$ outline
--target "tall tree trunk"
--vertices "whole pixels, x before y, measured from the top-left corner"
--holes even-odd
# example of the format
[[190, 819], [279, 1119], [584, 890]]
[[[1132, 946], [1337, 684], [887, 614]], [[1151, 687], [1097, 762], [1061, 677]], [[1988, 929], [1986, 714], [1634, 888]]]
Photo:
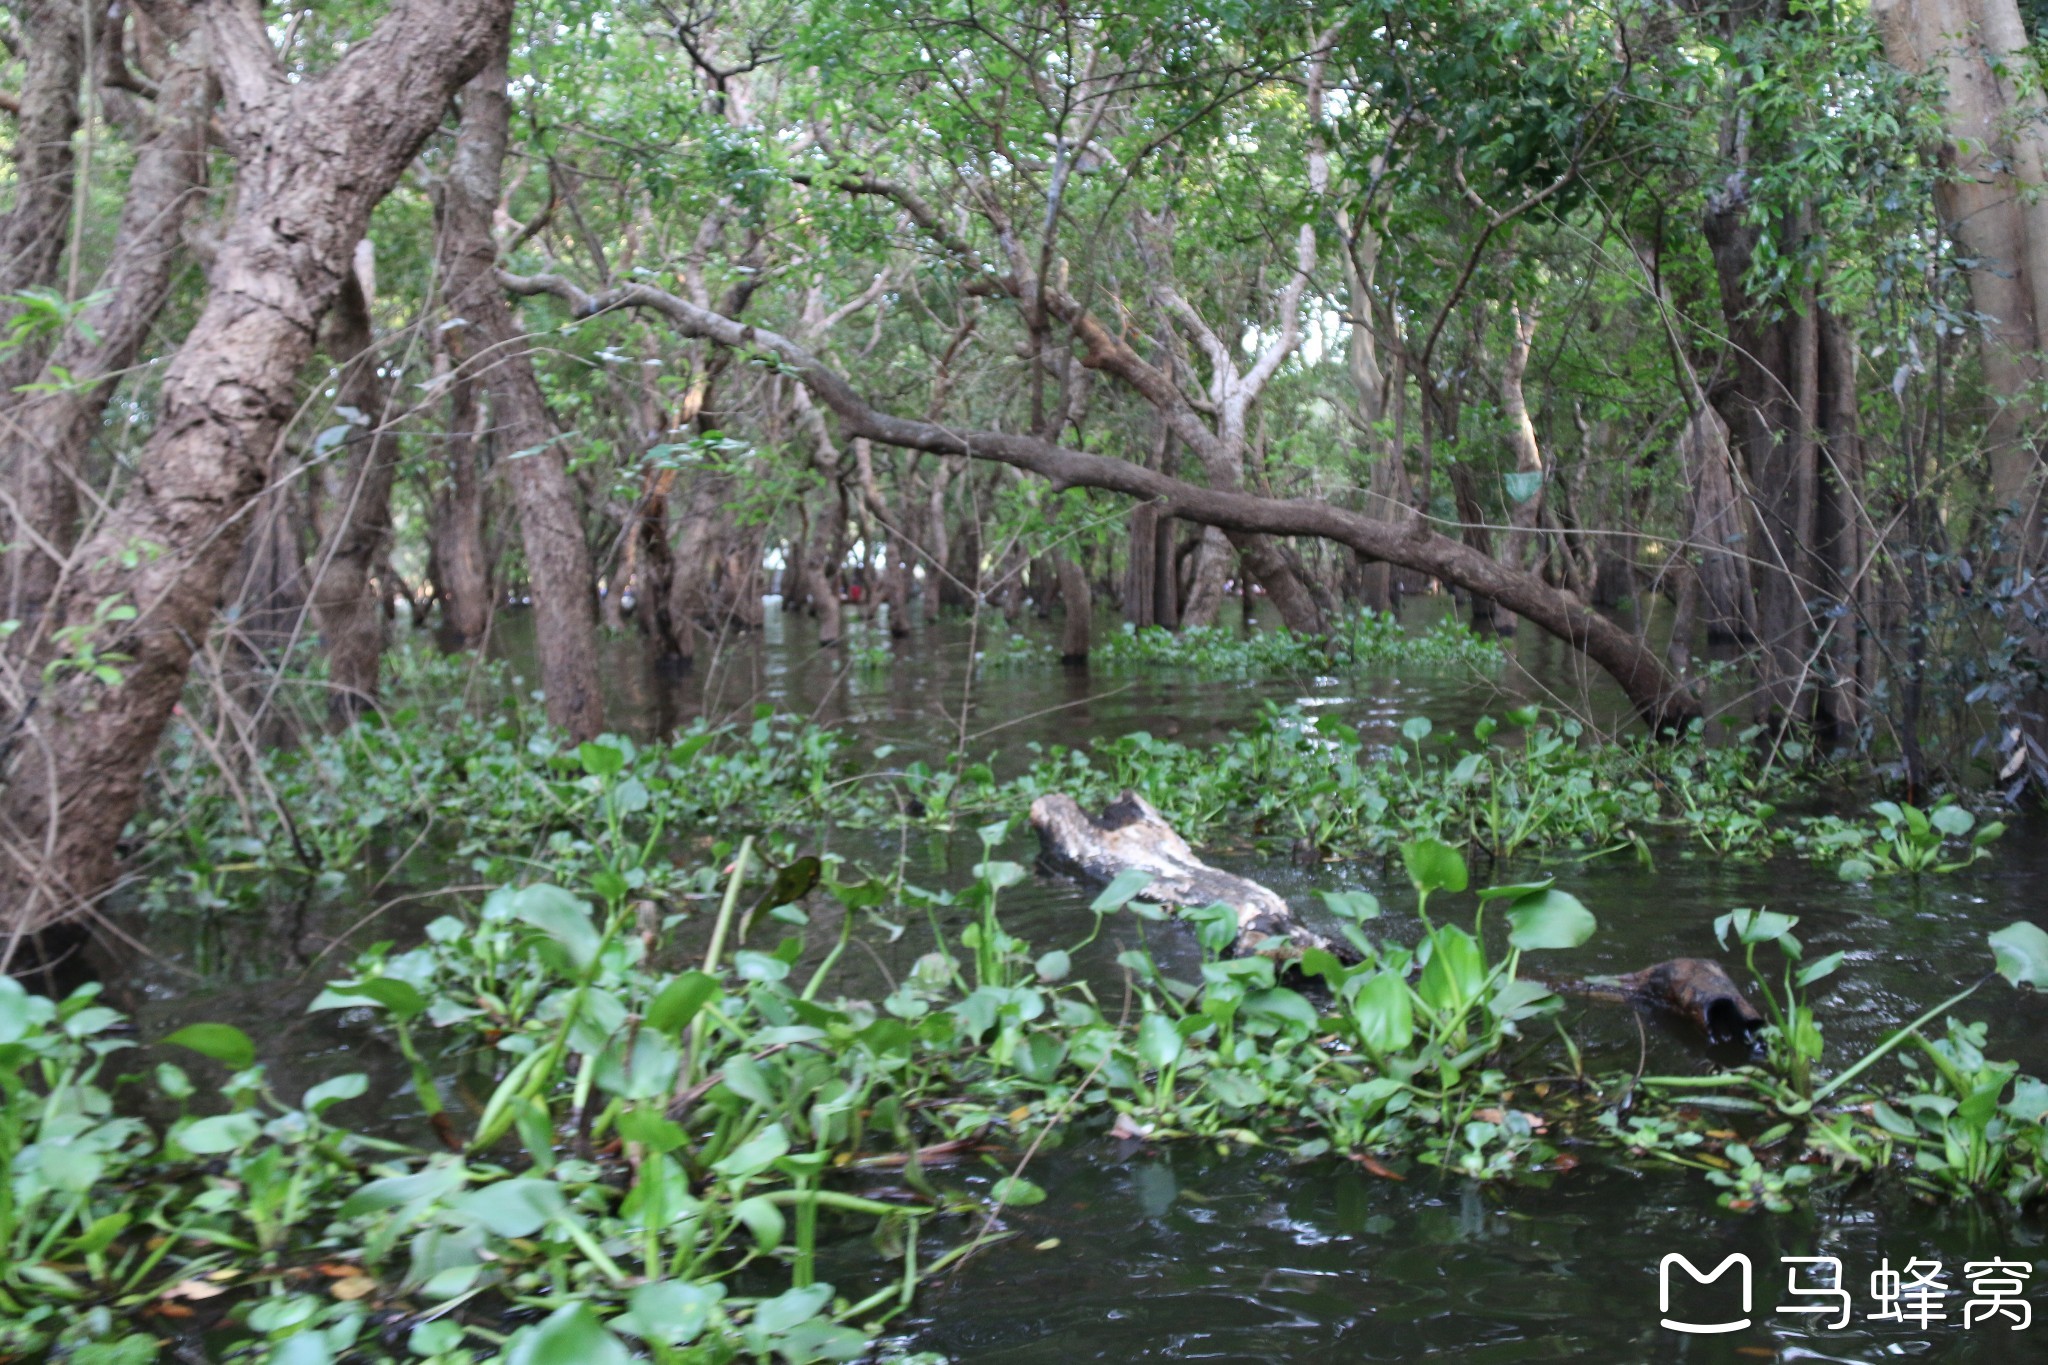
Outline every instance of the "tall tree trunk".
[[493, 217], [499, 202], [509, 123], [506, 47], [501, 41], [484, 68], [463, 87], [455, 154], [441, 195], [441, 230], [448, 303], [454, 317], [466, 320], [467, 346], [491, 399], [494, 418], [508, 452], [500, 462], [514, 495], [531, 589], [537, 647], [549, 719], [577, 739], [588, 739], [604, 729], [603, 699], [597, 673], [595, 584], [575, 487], [568, 475], [552, 422], [519, 327], [497, 278]]
[[1754, 602], [1748, 548], [1752, 538], [1746, 531], [1742, 505], [1738, 499], [1727, 425], [1715, 409], [1704, 405], [1694, 412], [1679, 438], [1679, 453], [1691, 498], [1690, 527], [1684, 552], [1696, 565], [1700, 600], [1710, 638], [1747, 641], [1754, 637]]
[[477, 380], [460, 361], [463, 351], [461, 338], [450, 335], [446, 341], [457, 362], [449, 374], [448, 429], [444, 449], [448, 480], [434, 498], [430, 516], [430, 570], [441, 606], [444, 643], [458, 649], [480, 648], [490, 627], [494, 605], [490, 557], [485, 538], [485, 481], [481, 463], [483, 409], [479, 401]]
[[377, 703], [386, 630], [372, 576], [391, 539], [390, 497], [398, 466], [399, 444], [391, 425], [396, 419], [379, 364], [370, 311], [368, 241], [359, 244], [357, 268], [346, 277], [328, 320], [327, 345], [340, 368], [335, 401], [349, 427], [342, 458], [332, 458], [322, 471], [327, 515], [313, 565], [310, 604], [329, 667], [329, 723], [341, 728]]
[[1158, 559], [1156, 547], [1160, 523], [1159, 506], [1151, 502], [1137, 502], [1131, 508], [1128, 519], [1129, 541], [1124, 600], [1125, 620], [1135, 628], [1142, 629], [1156, 624], [1155, 603], [1155, 577]]
[[[1759, 709], [1789, 721], [1809, 717], [1813, 695], [1812, 649], [1816, 636], [1811, 601], [1818, 581], [1814, 555], [1818, 484], [1818, 296], [1812, 285], [1793, 298], [1760, 301], [1749, 294], [1748, 275], [1761, 230], [1750, 220], [1747, 185], [1738, 174], [1710, 201], [1705, 226], [1719, 281], [1723, 314], [1733, 345], [1736, 383], [1715, 396], [1746, 467], [1756, 535], [1748, 542], [1757, 601], [1755, 623], [1760, 652]], [[1808, 234], [1805, 213], [1789, 213], [1779, 229], [1787, 249]]]
[[[50, 612], [121, 675], [111, 687], [96, 670], [60, 667], [50, 671], [18, 724], [0, 797], [0, 904], [12, 934], [0, 970], [25, 936], [90, 905], [112, 878], [116, 844], [138, 801], [140, 783], [247, 530], [243, 512], [263, 488], [279, 431], [296, 406], [299, 377], [374, 209], [440, 122], [449, 97], [504, 37], [508, 0], [411, 0], [397, 5], [329, 70], [300, 80], [286, 75], [255, 9], [217, 0], [193, 7], [224, 86], [223, 123], [238, 154], [238, 200], [217, 255], [207, 302], [163, 380], [157, 421], [126, 495], [83, 547]], [[149, 10], [177, 38], [161, 6]]]
[[[1968, 275], [1974, 309], [1985, 321], [1984, 376], [1995, 400], [1984, 440], [1990, 452], [1993, 494], [2000, 506], [2020, 506], [2041, 474], [2040, 451], [2026, 433], [2035, 421], [2026, 398], [2041, 376], [2042, 327], [2048, 323], [2048, 204], [2042, 193], [2047, 184], [2048, 112], [2016, 0], [1873, 0], [1871, 10], [1891, 61], [1916, 75], [1932, 72], [1942, 77], [1943, 155], [1949, 172], [1937, 181], [1934, 192], [1943, 227], [1973, 263]], [[2038, 545], [2038, 530], [2026, 538]]]
[[[18, 7], [24, 69], [14, 133], [14, 203], [0, 221], [0, 295], [54, 286], [73, 222], [76, 167], [75, 140], [80, 124], [79, 91], [84, 68], [88, 24], [96, 25], [104, 6], [68, 0], [24, 0]], [[33, 341], [0, 358], [0, 410], [13, 403], [18, 386], [35, 378], [45, 347]], [[0, 324], [12, 319], [16, 308], [0, 305]]]
[[1093, 604], [1087, 577], [1080, 563], [1067, 555], [1057, 555], [1056, 575], [1064, 614], [1061, 649], [1063, 662], [1074, 664], [1085, 662], [1090, 651]]
[[[193, 34], [174, 54], [159, 86], [153, 132], [138, 150], [110, 259], [95, 284], [91, 302], [57, 340], [31, 392], [16, 394], [10, 384], [0, 405], [0, 468], [15, 474], [15, 506], [21, 520], [6, 560], [9, 580], [0, 613], [31, 624], [40, 618], [79, 532], [79, 484], [84, 474], [79, 458], [91, 441], [121, 375], [131, 368], [170, 291], [181, 256], [181, 227], [205, 183], [207, 126], [216, 95], [202, 37]], [[72, 30], [80, 23], [77, 7], [66, 5]]]

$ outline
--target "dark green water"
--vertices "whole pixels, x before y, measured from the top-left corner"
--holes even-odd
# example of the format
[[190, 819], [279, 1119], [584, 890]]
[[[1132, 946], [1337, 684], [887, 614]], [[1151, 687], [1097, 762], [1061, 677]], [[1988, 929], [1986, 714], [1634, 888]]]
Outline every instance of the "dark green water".
[[[1728, 1214], [1697, 1173], [1621, 1168], [1593, 1159], [1541, 1186], [1480, 1187], [1419, 1168], [1397, 1183], [1335, 1158], [1308, 1163], [1095, 1137], [1038, 1153], [1028, 1173], [1050, 1192], [1044, 1204], [1003, 1214], [1008, 1236], [923, 1294], [893, 1342], [974, 1362], [1185, 1360], [1246, 1361], [2025, 1361], [2048, 1360], [2048, 1323], [2015, 1333], [2006, 1319], [1964, 1330], [1965, 1262], [2005, 1259], [2034, 1267], [2029, 1296], [2048, 1314], [2048, 1225], [1968, 1207], [1933, 1207], [1863, 1189], [1821, 1197], [1795, 1214]], [[1410, 714], [1457, 726], [1526, 701], [1567, 702], [1611, 723], [1619, 713], [1612, 694], [1580, 691], [1575, 663], [1546, 641], [1523, 646], [1522, 666], [1490, 681], [1425, 674], [1247, 682], [1069, 671], [1052, 662], [987, 667], [969, 688], [967, 627], [948, 622], [895, 647], [891, 666], [850, 668], [815, 646], [811, 623], [793, 619], [734, 646], [679, 685], [662, 688], [627, 645], [608, 657], [615, 713], [650, 731], [694, 714], [741, 715], [762, 701], [912, 754], [941, 755], [964, 733], [970, 754], [1021, 767], [1031, 742], [1074, 744], [1139, 728], [1195, 743], [1247, 720], [1269, 698], [1336, 714], [1385, 743]], [[1763, 863], [1660, 850], [1654, 869], [1623, 861], [1548, 867], [1601, 918], [1601, 932], [1580, 951], [1546, 956], [1560, 976], [1627, 970], [1665, 957], [1716, 955], [1710, 921], [1734, 906], [1761, 906], [1796, 914], [1812, 955], [1843, 949], [1848, 958], [1818, 1003], [1832, 1058], [1849, 1057], [1986, 969], [1985, 932], [2039, 912], [2048, 870], [2048, 826], [2019, 822], [1987, 863], [1955, 876], [1850, 887], [1786, 853]], [[344, 966], [352, 944], [415, 933], [418, 920], [403, 903], [359, 927], [365, 902], [280, 906], [263, 921], [147, 926], [154, 958], [133, 959], [111, 984], [141, 1015], [145, 1037], [193, 1018], [238, 1022], [259, 1040], [286, 1094], [342, 1069], [372, 1068], [388, 1081], [342, 1117], [361, 1126], [403, 1126], [418, 1115], [398, 1068], [374, 1035], [302, 1009], [320, 979]], [[1674, 1252], [1707, 1269], [1737, 1251], [1754, 1263], [1752, 1327], [1722, 1336], [1685, 1335], [1659, 1327], [1659, 1261]], [[1670, 1073], [1706, 1065], [1690, 1039], [1652, 1026], [1645, 1036], [1622, 1007], [1584, 1002], [1568, 1016], [1594, 1071], [1637, 1065]], [[818, 843], [869, 862], [901, 856], [920, 885], [964, 886], [980, 848], [972, 837], [819, 831]], [[1871, 1321], [1870, 1272], [1919, 1257], [1944, 1263], [1949, 1321], [1925, 1327]], [[1295, 866], [1227, 854], [1217, 859], [1303, 903], [1318, 889], [1363, 885], [1380, 894], [1396, 927], [1413, 899], [1377, 865]], [[1041, 946], [1065, 945], [1086, 929], [1088, 890], [1043, 877], [1005, 894], [1004, 924]], [[1991, 1051], [2048, 1070], [2048, 999], [1990, 986], [1962, 1012], [1991, 1021]], [[1836, 1256], [1853, 1299], [1851, 1324], [1838, 1331], [1773, 1309], [1789, 1302], [1782, 1256]], [[1690, 1291], [1681, 1275], [1672, 1311], [1705, 1321], [1735, 1316], [1729, 1281]], [[915, 932], [863, 960], [875, 983], [923, 951]], [[1191, 977], [1194, 954], [1160, 925], [1152, 938], [1164, 965]], [[1028, 863], [1027, 835], [1004, 851]]]

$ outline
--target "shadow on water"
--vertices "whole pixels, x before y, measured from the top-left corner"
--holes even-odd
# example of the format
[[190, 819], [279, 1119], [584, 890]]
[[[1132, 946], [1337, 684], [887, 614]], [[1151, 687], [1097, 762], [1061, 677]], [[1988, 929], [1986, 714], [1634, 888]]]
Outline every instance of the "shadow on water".
[[[2002, 1258], [2036, 1265], [2032, 1297], [2048, 1306], [2048, 1225], [1854, 1190], [1783, 1215], [1725, 1213], [1696, 1173], [1584, 1165], [1541, 1184], [1485, 1189], [1417, 1169], [1399, 1183], [1332, 1157], [1292, 1167], [1280, 1158], [1080, 1136], [1035, 1158], [1030, 1175], [1050, 1192], [1045, 1204], [1005, 1212], [1003, 1239], [926, 1293], [896, 1343], [969, 1361], [1614, 1361], [2013, 1361], [2042, 1358], [2004, 1320], [1963, 1330], [1964, 1292], [1947, 1299], [1948, 1320], [1924, 1328], [1869, 1320], [1868, 1278], [1882, 1260], [1939, 1259], [1959, 1291], [1964, 1262]], [[810, 622], [779, 617], [680, 678], [658, 679], [630, 641], [607, 646], [606, 672], [621, 729], [655, 735], [700, 716], [742, 718], [762, 703], [852, 732], [866, 746], [937, 759], [965, 733], [967, 753], [1014, 772], [1041, 746], [1143, 730], [1197, 744], [1248, 722], [1268, 700], [1338, 715], [1375, 742], [1391, 742], [1412, 714], [1464, 729], [1481, 714], [1559, 696], [1613, 722], [1619, 698], [1581, 689], [1574, 660], [1544, 644], [1521, 646], [1526, 676], [1479, 680], [1448, 673], [1241, 679], [1065, 670], [1044, 653], [1044, 627], [1024, 625], [1040, 655], [1015, 662], [1007, 627], [924, 624], [906, 641], [856, 634], [842, 650], [819, 651]], [[1738, 905], [1797, 913], [1810, 955], [1847, 954], [1816, 1004], [1833, 1060], [1852, 1055], [1987, 968], [1986, 931], [2033, 916], [2048, 875], [2048, 826], [2036, 818], [2014, 827], [1989, 860], [1954, 876], [1850, 886], [1790, 855], [1751, 862], [1656, 846], [1653, 866], [1620, 859], [1544, 866], [1600, 916], [1602, 931], [1580, 951], [1546, 954], [1541, 969], [1560, 979], [1623, 971], [1671, 956], [1718, 956], [1711, 920]], [[282, 1093], [292, 1094], [342, 1069], [372, 1071], [371, 1096], [340, 1111], [346, 1123], [419, 1135], [419, 1110], [402, 1063], [362, 1018], [303, 1010], [320, 983], [372, 939], [411, 943], [442, 904], [404, 899], [432, 886], [390, 884], [371, 897], [280, 905], [256, 920], [159, 919], [138, 925], [153, 955], [125, 958], [108, 982], [150, 1038], [197, 1018], [235, 1022], [256, 1037]], [[1709, 1269], [1732, 1251], [1749, 1254], [1757, 1272], [1752, 1327], [1721, 1336], [1684, 1336], [1659, 1327], [1658, 1263], [1673, 1252]], [[1694, 1040], [1612, 1004], [1574, 999], [1566, 1016], [1593, 1069], [1701, 1070], [1706, 1062]], [[888, 834], [822, 828], [814, 845], [871, 866], [901, 860], [910, 879], [936, 888], [965, 886], [982, 848], [971, 832]], [[1224, 853], [1216, 861], [1262, 879], [1301, 906], [1319, 889], [1370, 888], [1388, 906], [1381, 930], [1398, 935], [1413, 901], [1395, 869], [1351, 862], [1314, 868]], [[1003, 893], [1004, 925], [1042, 948], [1069, 945], [1088, 932], [1091, 891], [1042, 875]], [[1990, 1051], [2048, 1071], [2048, 999], [1998, 986], [1960, 1011], [1991, 1023]], [[1774, 1308], [1788, 1299], [1782, 1256], [1840, 1257], [1854, 1320], [1840, 1331]], [[848, 994], [883, 993], [929, 943], [918, 928], [849, 961]], [[1113, 957], [1138, 922], [1122, 916], [1077, 965], [1112, 1006], [1120, 987]], [[1169, 925], [1153, 925], [1150, 943], [1171, 975], [1193, 977], [1197, 954]], [[1726, 1282], [1677, 1296], [1697, 1320], [1731, 1316]], [[516, 617], [499, 646], [530, 677]], [[1001, 855], [1030, 862], [1029, 835], [1016, 835]], [[821, 915], [810, 938], [827, 942], [839, 925]], [[1477, 870], [1504, 882], [1535, 865]]]

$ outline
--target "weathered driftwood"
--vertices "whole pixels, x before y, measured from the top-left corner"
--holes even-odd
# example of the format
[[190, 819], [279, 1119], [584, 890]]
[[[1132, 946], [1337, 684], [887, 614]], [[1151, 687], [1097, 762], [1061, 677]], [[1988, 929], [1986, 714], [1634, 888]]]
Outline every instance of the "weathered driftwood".
[[1766, 1024], [1763, 1017], [1745, 998], [1720, 963], [1708, 959], [1681, 958], [1662, 962], [1631, 973], [1590, 982], [1583, 987], [1586, 993], [1608, 995], [1641, 1004], [1691, 1023], [1715, 1043], [1746, 1042]]
[[1093, 817], [1065, 794], [1047, 794], [1033, 803], [1029, 817], [1041, 840], [1041, 861], [1053, 870], [1104, 885], [1126, 870], [1137, 869], [1153, 873], [1154, 879], [1139, 896], [1147, 902], [1178, 907], [1230, 906], [1237, 913], [1239, 929], [1234, 951], [1241, 956], [1255, 953], [1275, 937], [1292, 946], [1281, 951], [1289, 957], [1309, 947], [1332, 949], [1330, 939], [1298, 920], [1284, 898], [1260, 883], [1211, 867], [1195, 856], [1187, 843], [1140, 794], [1127, 790]]

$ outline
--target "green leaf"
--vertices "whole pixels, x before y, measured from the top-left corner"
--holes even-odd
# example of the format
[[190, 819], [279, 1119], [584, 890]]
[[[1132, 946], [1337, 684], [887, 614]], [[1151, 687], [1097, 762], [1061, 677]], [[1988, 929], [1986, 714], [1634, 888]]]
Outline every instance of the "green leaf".
[[354, 1072], [334, 1077], [311, 1088], [303, 1095], [302, 1106], [306, 1112], [317, 1116], [333, 1104], [362, 1096], [368, 1089], [368, 1078], [364, 1073]]
[[1929, 814], [1932, 826], [1945, 835], [1958, 838], [1968, 834], [1976, 823], [1974, 816], [1966, 809], [1957, 805], [1946, 805], [1938, 808]]
[[474, 1222], [500, 1237], [530, 1237], [563, 1213], [566, 1207], [561, 1187], [551, 1180], [519, 1177], [472, 1189], [447, 1200], [447, 1208], [458, 1216]]
[[780, 1123], [775, 1123], [762, 1130], [712, 1166], [713, 1172], [729, 1180], [743, 1180], [764, 1170], [791, 1149], [790, 1139]]
[[1071, 956], [1066, 950], [1050, 950], [1040, 957], [1035, 964], [1035, 971], [1038, 978], [1049, 983], [1064, 980], [1071, 972]]
[[632, 1356], [622, 1341], [604, 1327], [589, 1306], [579, 1300], [557, 1310], [528, 1333], [517, 1334], [505, 1358], [507, 1365], [631, 1365]]
[[585, 742], [580, 745], [577, 751], [578, 759], [587, 775], [602, 778], [614, 776], [623, 769], [625, 762], [625, 753], [614, 746], [593, 742]]
[[543, 883], [522, 888], [508, 897], [508, 908], [513, 917], [540, 930], [561, 949], [571, 970], [577, 973], [586, 972], [594, 961], [602, 940], [587, 904], [559, 887]]
[[1381, 907], [1376, 897], [1369, 892], [1361, 890], [1320, 891], [1320, 896], [1331, 913], [1348, 922], [1356, 923], [1380, 917]]
[[244, 1111], [198, 1119], [173, 1132], [179, 1144], [195, 1155], [219, 1155], [242, 1149], [255, 1141], [262, 1131], [255, 1115]]
[[1876, 867], [1871, 861], [1857, 857], [1843, 859], [1837, 868], [1837, 878], [1844, 882], [1862, 882], [1871, 880], [1876, 874]]
[[1438, 891], [1463, 892], [1468, 886], [1467, 869], [1461, 855], [1449, 845], [1432, 838], [1425, 838], [1402, 844], [1401, 852], [1408, 875], [1418, 891], [1427, 894]]
[[616, 1037], [599, 1053], [593, 1074], [595, 1083], [606, 1092], [631, 1100], [665, 1098], [675, 1086], [681, 1063], [679, 1044], [663, 1033], [643, 1028], [631, 1037], [629, 1049], [627, 1036]]
[[1154, 872], [1138, 868], [1125, 868], [1096, 897], [1089, 908], [1096, 913], [1109, 913], [1120, 909], [1157, 879]]
[[245, 1070], [254, 1064], [255, 1048], [247, 1034], [232, 1025], [213, 1023], [198, 1023], [181, 1028], [161, 1041], [166, 1044], [181, 1046], [223, 1063], [236, 1071]]
[[466, 1169], [457, 1162], [430, 1166], [412, 1175], [381, 1178], [367, 1183], [357, 1190], [343, 1203], [336, 1216], [343, 1220], [410, 1204], [422, 1204], [444, 1198], [461, 1188], [466, 1179]]
[[374, 977], [349, 985], [329, 985], [327, 993], [344, 996], [360, 996], [382, 1006], [396, 1018], [402, 1021], [408, 1021], [427, 1011], [428, 1003], [414, 987], [404, 981], [388, 977]]
[[973, 873], [978, 879], [986, 881], [991, 888], [999, 891], [1024, 880], [1028, 872], [1022, 865], [1007, 861], [990, 861], [974, 865]]
[[1780, 913], [1743, 908], [1718, 917], [1713, 923], [1717, 941], [1725, 947], [1728, 943], [1728, 934], [1732, 929], [1741, 945], [1751, 945], [1772, 942], [1786, 935], [1798, 922], [1797, 917]]
[[1383, 1056], [1404, 1051], [1413, 1041], [1413, 1008], [1407, 984], [1398, 972], [1382, 970], [1363, 980], [1351, 1001], [1351, 1014], [1363, 1042], [1372, 1053]]
[[1591, 938], [1598, 928], [1596, 918], [1574, 895], [1555, 889], [1541, 889], [1514, 901], [1507, 913], [1511, 928], [1509, 940], [1514, 947], [1526, 950], [1567, 949], [1579, 947]]
[[725, 1296], [725, 1286], [715, 1281], [699, 1284], [673, 1280], [663, 1280], [642, 1284], [634, 1289], [628, 1300], [628, 1310], [616, 1323], [648, 1341], [675, 1347], [687, 1345], [701, 1336], [708, 1324], [712, 1313]]
[[1417, 994], [1431, 1007], [1440, 1011], [1457, 1011], [1476, 999], [1485, 981], [1486, 969], [1482, 951], [1472, 936], [1456, 926], [1438, 930], [1430, 957], [1417, 984]]
[[53, 1188], [65, 1194], [82, 1195], [89, 1193], [105, 1172], [105, 1157], [80, 1143], [45, 1142], [39, 1145], [38, 1169], [43, 1179]]
[[732, 1207], [734, 1215], [754, 1236], [757, 1247], [763, 1251], [771, 1251], [782, 1243], [786, 1229], [786, 1219], [780, 1208], [765, 1196], [755, 1196], [740, 1201]]
[[47, 999], [32, 995], [12, 976], [0, 976], [0, 1045], [14, 1043], [27, 1036], [28, 1032], [54, 1012]]
[[2039, 989], [2048, 989], [2048, 933], [2033, 923], [2022, 920], [1990, 935], [1988, 941], [1994, 953], [1997, 972], [2014, 986], [2027, 985]]
[[648, 1028], [663, 1034], [677, 1034], [691, 1022], [701, 1009], [720, 993], [719, 980], [705, 972], [694, 970], [681, 974], [667, 982], [648, 1007], [645, 1023]]
[[1402, 736], [1412, 742], [1419, 743], [1433, 732], [1433, 724], [1427, 716], [1414, 716], [1402, 722], [1401, 729]]
[[819, 1283], [794, 1289], [759, 1304], [754, 1311], [753, 1324], [768, 1335], [780, 1335], [814, 1318], [831, 1300], [833, 1289], [830, 1284]]
[[1803, 987], [1828, 976], [1838, 969], [1845, 956], [1843, 952], [1837, 951], [1806, 965], [1795, 976], [1795, 984]]
[[1026, 1207], [1042, 1203], [1047, 1196], [1043, 1188], [1022, 1176], [1010, 1175], [997, 1180], [991, 1188], [992, 1198], [1005, 1205], [1015, 1207]]
[[1142, 1018], [1137, 1035], [1137, 1049], [1141, 1062], [1147, 1067], [1157, 1071], [1178, 1062], [1184, 1050], [1184, 1040], [1170, 1016], [1150, 1011]]
[[1312, 1031], [1318, 1027], [1320, 1019], [1313, 1005], [1300, 993], [1286, 987], [1272, 987], [1248, 993], [1243, 1003], [1242, 1012], [1248, 1018], [1266, 1018], [1294, 1025], [1306, 1031]]

